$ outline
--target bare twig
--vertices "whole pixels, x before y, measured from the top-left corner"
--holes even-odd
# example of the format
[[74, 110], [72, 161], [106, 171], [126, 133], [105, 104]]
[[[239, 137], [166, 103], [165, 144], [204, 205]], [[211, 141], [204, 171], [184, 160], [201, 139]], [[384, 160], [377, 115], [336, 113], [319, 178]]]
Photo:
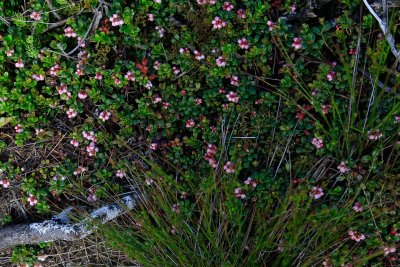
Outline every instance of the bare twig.
[[46, 2], [48, 6], [51, 11], [50, 11], [59, 21], [61, 20], [61, 16], [57, 13], [52, 5], [51, 0], [46, 0]]
[[63, 211], [63, 212], [49, 220], [38, 223], [22, 224], [0, 228], [0, 249], [2, 249], [16, 245], [27, 244], [37, 244], [41, 242], [49, 242], [59, 240], [71, 241], [81, 239], [91, 234], [96, 227], [90, 227], [91, 223], [96, 220], [103, 224], [116, 218], [121, 215], [127, 210], [131, 210], [135, 208], [139, 202], [143, 202], [143, 195], [137, 190], [127, 194], [118, 201], [110, 205], [102, 207], [90, 213], [89, 217], [75, 224], [68, 223], [68, 214], [72, 209], [70, 208]]
[[[382, 19], [380, 18], [368, 2], [367, 0], [363, 0], [363, 1], [370, 13], [374, 16], [378, 23], [385, 36], [388, 43], [391, 49], [393, 55], [396, 57], [397, 61], [399, 61], [400, 59], [400, 54], [396, 47], [394, 38], [393, 37], [389, 30], [388, 24], [386, 18]], [[384, 9], [386, 10], [386, 6]]]

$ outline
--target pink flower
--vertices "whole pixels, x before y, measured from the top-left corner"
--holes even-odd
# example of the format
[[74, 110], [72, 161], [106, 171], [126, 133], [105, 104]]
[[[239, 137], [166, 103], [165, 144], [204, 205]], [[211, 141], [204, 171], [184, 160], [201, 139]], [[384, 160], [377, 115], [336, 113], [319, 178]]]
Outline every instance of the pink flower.
[[146, 178], [145, 181], [145, 182], [147, 185], [151, 185], [153, 182], [154, 181], [150, 178]]
[[46, 78], [41, 74], [32, 74], [32, 76], [31, 76], [34, 80], [38, 81], [42, 81]]
[[220, 29], [226, 26], [226, 22], [222, 20], [218, 17], [218, 16], [213, 19], [215, 20], [212, 20], [212, 24], [214, 29]]
[[0, 185], [4, 186], [2, 187], [4, 188], [8, 188], [10, 185], [10, 181], [8, 179], [4, 178], [5, 179], [0, 180]]
[[158, 146], [157, 143], [151, 143], [149, 147], [150, 147], [151, 150], [156, 150]]
[[343, 174], [349, 171], [351, 169], [347, 168], [347, 167], [345, 162], [343, 161], [341, 161], [341, 162], [337, 167], [342, 174]]
[[[77, 38], [78, 44], [78, 45], [83, 48], [87, 45], [86, 44], [83, 38], [78, 36]], [[83, 50], [81, 53], [84, 52]]]
[[176, 213], [177, 214], [181, 213], [180, 212], [180, 205], [178, 203], [174, 203], [176, 204], [173, 204], [172, 209], [172, 211]]
[[66, 113], [69, 119], [75, 118], [77, 115], [78, 114], [77, 111], [73, 110], [75, 109], [69, 108]]
[[225, 164], [224, 168], [225, 172], [229, 174], [230, 174], [234, 173], [236, 169], [236, 165], [233, 163], [229, 161]]
[[180, 69], [176, 66], [172, 66], [174, 67], [172, 68], [175, 75], [178, 75], [180, 73]]
[[90, 141], [96, 142], [97, 140], [97, 139], [93, 131], [88, 131], [90, 132], [84, 131], [82, 132], [82, 136], [86, 139]]
[[156, 26], [155, 29], [157, 30], [160, 37], [161, 39], [164, 35], [165, 30], [161, 27], [160, 26]]
[[372, 132], [370, 131], [368, 131], [369, 137], [368, 136], [369, 140], [377, 140], [381, 138], [383, 136], [379, 129], [376, 129], [376, 130]]
[[15, 67], [19, 68], [23, 68], [24, 66], [24, 64], [22, 60], [20, 59], [19, 58], [15, 64]]
[[129, 81], [135, 81], [135, 78], [132, 72], [128, 71], [124, 77]]
[[58, 75], [58, 71], [61, 70], [61, 66], [57, 64], [53, 66], [52, 66], [49, 71], [49, 74], [52, 76], [56, 76]]
[[361, 203], [357, 202], [356, 202], [353, 207], [352, 207], [354, 211], [358, 213], [363, 211], [363, 207]]
[[195, 123], [193, 119], [189, 119], [191, 120], [187, 120], [186, 124], [186, 128], [191, 128], [195, 126]]
[[156, 70], [158, 70], [161, 63], [157, 61], [155, 61], [153, 65], [153, 68]]
[[336, 78], [336, 73], [333, 71], [329, 71], [327, 75], [326, 76], [327, 80], [330, 81], [331, 81]]
[[302, 47], [302, 42], [301, 38], [295, 37], [294, 37], [292, 45], [292, 48], [293, 46], [295, 50], [301, 49]]
[[245, 181], [244, 183], [247, 185], [250, 185], [254, 188], [256, 188], [257, 184], [257, 181], [252, 179], [251, 177], [248, 177]]
[[86, 99], [88, 95], [87, 95], [86, 91], [80, 90], [79, 90], [78, 94], [78, 98], [84, 100], [82, 99]]
[[323, 189], [318, 187], [313, 187], [313, 188], [310, 193], [310, 197], [315, 198], [313, 199], [318, 199], [322, 197], [324, 194]]
[[117, 170], [116, 172], [116, 176], [120, 178], [122, 178], [126, 176], [126, 174], [124, 170]]
[[115, 77], [114, 82], [116, 85], [120, 85], [121, 84], [121, 80], [117, 78], [116, 79]]
[[46, 260], [48, 256], [43, 254], [39, 254], [38, 257], [38, 261], [42, 261], [42, 262]]
[[150, 13], [148, 14], [147, 14], [149, 22], [150, 21], [154, 21], [154, 15]]
[[73, 38], [77, 37], [77, 36], [76, 32], [70, 27], [68, 27], [64, 29], [64, 34], [66, 37]]
[[170, 103], [168, 102], [164, 102], [163, 104], [163, 108], [166, 109], [168, 109], [170, 107]]
[[295, 6], [297, 5], [292, 5], [291, 8], [291, 13], [295, 13], [297, 7]]
[[239, 187], [235, 189], [234, 192], [235, 196], [240, 199], [245, 199], [246, 197], [246, 196], [242, 188]]
[[400, 116], [395, 116], [395, 122], [399, 124], [400, 124]]
[[208, 3], [208, 0], [197, 0], [197, 3], [200, 5], [204, 5]]
[[13, 55], [14, 51], [15, 50], [10, 49], [12, 50], [8, 50], [6, 53], [7, 56], [10, 57]]
[[86, 170], [86, 168], [81, 166], [78, 166], [74, 172], [73, 174], [76, 176], [77, 175], [84, 173]]
[[396, 251], [396, 247], [384, 247], [383, 250], [385, 255], [389, 255], [391, 253], [395, 253]]
[[226, 96], [228, 100], [229, 101], [234, 103], [238, 103], [239, 99], [239, 98], [238, 94], [232, 91], [230, 91]]
[[43, 130], [45, 129], [35, 129], [35, 134], [36, 136], [45, 131]]
[[96, 202], [97, 200], [97, 198], [95, 194], [94, 193], [90, 193], [87, 198], [88, 201], [91, 202]]
[[75, 147], [79, 147], [80, 144], [79, 141], [75, 140], [76, 139], [71, 139], [70, 142], [71, 145]]
[[193, 52], [195, 56], [196, 59], [200, 61], [201, 60], [205, 59], [204, 53], [203, 55], [201, 52], [200, 52], [196, 50], [193, 51], [195, 52]]
[[217, 66], [221, 67], [225, 67], [226, 65], [226, 59], [222, 56], [221, 56], [217, 58], [216, 61]]
[[102, 80], [103, 77], [101, 73], [99, 72], [98, 71], [95, 75], [95, 79], [100, 80]]
[[38, 12], [35, 11], [31, 13], [30, 18], [36, 21], [42, 20], [41, 19], [41, 14]]
[[158, 96], [157, 96], [152, 99], [152, 103], [155, 104], [162, 102], [162, 98]]
[[316, 138], [316, 137], [312, 139], [312, 144], [318, 149], [320, 149], [324, 146], [323, 141], [321, 138]]
[[[179, 50], [180, 54], [185, 54], [190, 52], [191, 51], [187, 48], [180, 48]], [[197, 51], [196, 49], [195, 52]]]
[[236, 76], [231, 76], [230, 80], [230, 84], [234, 86], [239, 86], [239, 78]]
[[242, 38], [238, 40], [239, 47], [242, 49], [249, 49], [249, 43], [247, 39], [246, 38]]
[[356, 55], [356, 49], [352, 48], [349, 50], [349, 54], [352, 55]]
[[325, 114], [329, 113], [329, 110], [331, 106], [328, 104], [323, 104], [322, 107], [322, 112]]
[[103, 111], [99, 114], [99, 118], [104, 122], [108, 120], [109, 118], [110, 120], [111, 112], [107, 111]]
[[163, 1], [161, 0], [154, 0], [155, 3], [161, 3]]
[[196, 105], [198, 106], [202, 104], [202, 99], [198, 98], [196, 98], [195, 101]]
[[365, 239], [365, 236], [362, 234], [356, 231], [349, 230], [348, 233], [351, 239], [357, 242], [358, 242]]
[[28, 201], [30, 206], [35, 206], [38, 202], [38, 201], [35, 196], [31, 195], [27, 198], [27, 202]]
[[98, 147], [97, 148], [94, 142], [92, 142], [86, 147], [86, 151], [87, 151], [89, 156], [93, 156], [96, 155], [96, 154], [98, 151], [99, 150]]
[[84, 75], [84, 73], [82, 69], [78, 68], [75, 73], [76, 75], [80, 76]]
[[146, 89], [151, 89], [153, 86], [152, 82], [150, 81], [149, 80], [145, 86]]
[[269, 31], [273, 31], [275, 27], [275, 24], [271, 21], [267, 21], [267, 24], [269, 28]]
[[238, 11], [237, 9], [237, 14], [238, 18], [243, 19], [247, 18], [246, 17], [246, 15], [245, 10], [241, 9], [239, 9]]
[[112, 24], [112, 26], [120, 26], [124, 24], [124, 21], [119, 17], [120, 16], [116, 14], [112, 14], [114, 15], [109, 19]]
[[19, 123], [18, 125], [14, 127], [16, 133], [22, 133], [23, 131], [23, 129], [21, 125]]
[[234, 9], [234, 5], [232, 3], [228, 2], [224, 2], [223, 6], [223, 10], [228, 11], [228, 12]]

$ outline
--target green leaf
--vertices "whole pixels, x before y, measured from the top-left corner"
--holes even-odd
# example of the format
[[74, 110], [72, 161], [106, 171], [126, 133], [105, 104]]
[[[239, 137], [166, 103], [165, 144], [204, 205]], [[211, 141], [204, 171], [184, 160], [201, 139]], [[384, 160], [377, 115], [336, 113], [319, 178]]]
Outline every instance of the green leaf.
[[0, 128], [5, 126], [7, 124], [11, 122], [14, 118], [15, 117], [0, 117]]

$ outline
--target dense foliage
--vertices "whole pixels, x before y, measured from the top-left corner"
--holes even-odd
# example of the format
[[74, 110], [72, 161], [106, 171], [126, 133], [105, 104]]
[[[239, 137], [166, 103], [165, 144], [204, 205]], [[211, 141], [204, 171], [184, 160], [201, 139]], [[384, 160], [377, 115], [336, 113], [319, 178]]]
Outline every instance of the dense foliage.
[[[142, 185], [151, 197], [146, 211], [132, 215], [138, 225], [136, 230], [128, 229], [131, 239], [117, 238], [116, 229], [106, 231], [113, 244], [130, 254], [144, 266], [188, 266], [197, 262], [202, 266], [300, 265], [350, 266], [378, 262], [391, 264], [399, 260], [395, 252], [400, 240], [399, 191], [400, 105], [398, 93], [400, 78], [396, 61], [385, 38], [373, 18], [359, 1], [316, 1], [316, 16], [309, 16], [309, 1], [285, 1], [141, 0], [27, 1], [12, 0], [0, 3], [0, 110], [1, 192], [17, 188], [23, 192], [22, 201], [34, 216], [45, 216], [59, 207], [84, 201], [97, 202], [109, 195], [129, 190], [131, 183]], [[398, 23], [398, 7], [389, 9], [390, 25]], [[9, 214], [2, 217], [3, 224], [13, 222]], [[398, 37], [399, 31], [394, 26], [391, 33]], [[16, 253], [15, 262], [26, 258]]]

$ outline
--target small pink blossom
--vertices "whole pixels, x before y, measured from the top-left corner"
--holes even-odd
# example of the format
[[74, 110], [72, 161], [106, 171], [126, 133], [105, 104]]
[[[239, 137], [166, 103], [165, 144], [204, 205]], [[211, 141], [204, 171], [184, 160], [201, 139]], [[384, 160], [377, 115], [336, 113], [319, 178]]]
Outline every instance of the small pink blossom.
[[153, 182], [154, 181], [150, 178], [146, 178], [145, 181], [145, 182], [147, 185], [151, 185]]
[[[187, 48], [180, 48], [179, 50], [180, 54], [185, 54], [190, 52], [191, 51]], [[197, 51], [196, 49], [195, 51]]]
[[257, 181], [252, 179], [253, 178], [249, 177], [244, 181], [244, 184], [249, 185], [250, 185], [254, 188], [256, 188], [257, 184]]
[[380, 139], [383, 135], [379, 129], [376, 129], [376, 130], [372, 132], [370, 131], [368, 131], [368, 133], [369, 137], [368, 135], [369, 140], [376, 140]]
[[163, 108], [166, 109], [167, 109], [171, 106], [169, 102], [164, 102], [163, 104]]
[[320, 149], [324, 146], [323, 141], [321, 138], [316, 138], [316, 137], [312, 139], [312, 144], [318, 149]]
[[79, 90], [78, 94], [78, 98], [84, 100], [82, 99], [86, 99], [88, 95], [87, 95], [86, 91], [80, 90]]
[[38, 201], [35, 196], [31, 195], [27, 198], [27, 202], [28, 201], [30, 206], [35, 206], [38, 202]]
[[362, 234], [356, 231], [349, 230], [348, 233], [348, 234], [352, 240], [357, 241], [355, 242], [360, 242], [360, 241], [365, 239], [365, 236]]
[[396, 247], [384, 247], [383, 250], [385, 255], [389, 255], [391, 253], [395, 253], [396, 251]]
[[271, 21], [267, 21], [267, 24], [269, 28], [269, 31], [273, 31], [275, 27], [275, 24]]
[[193, 119], [188, 119], [190, 120], [187, 120], [186, 124], [186, 128], [191, 128], [195, 126], [195, 123]]
[[238, 18], [243, 19], [247, 18], [246, 17], [246, 13], [245, 10], [241, 9], [240, 9], [236, 11]]
[[195, 56], [195, 59], [200, 60], [198, 61], [205, 59], [204, 53], [203, 55], [201, 52], [200, 52], [196, 50], [193, 51], [195, 52], [193, 52]]
[[230, 80], [230, 84], [234, 86], [239, 86], [239, 78], [236, 76], [231, 76]]
[[152, 103], [155, 104], [162, 102], [162, 98], [158, 96], [156, 96], [152, 99]]
[[151, 150], [156, 150], [158, 146], [156, 143], [151, 143], [149, 147], [150, 147]]
[[116, 85], [120, 85], [121, 84], [121, 80], [117, 78], [116, 79], [115, 77], [114, 82]]
[[161, 27], [160, 26], [156, 26], [155, 28], [158, 32], [160, 38], [162, 38], [164, 35], [165, 30]]
[[73, 174], [75, 175], [75, 176], [83, 173], [87, 170], [86, 168], [82, 166], [78, 166], [74, 172]]
[[99, 118], [104, 122], [110, 119], [111, 115], [111, 112], [107, 111], [102, 111], [101, 113], [100, 111]]
[[39, 128], [41, 129], [35, 129], [35, 134], [36, 136], [45, 131], [43, 130], [45, 129]]
[[32, 76], [31, 76], [34, 80], [38, 81], [42, 81], [46, 78], [41, 74], [32, 74]]
[[331, 106], [328, 104], [323, 104], [321, 108], [322, 108], [322, 112], [325, 114], [329, 113], [329, 110]]
[[340, 161], [342, 162], [336, 167], [339, 169], [340, 173], [344, 174], [348, 172], [349, 171], [351, 170], [347, 167], [345, 162], [344, 161]]
[[228, 100], [229, 101], [234, 103], [238, 103], [239, 99], [239, 98], [238, 94], [232, 91], [230, 91], [226, 96], [226, 97]]
[[58, 75], [58, 71], [62, 70], [61, 69], [61, 66], [57, 64], [53, 66], [52, 66], [49, 71], [49, 74], [52, 76], [56, 76]]
[[330, 81], [334, 80], [336, 77], [336, 73], [333, 71], [329, 71], [327, 75], [326, 76], [327, 80]]
[[10, 57], [13, 55], [14, 51], [15, 50], [10, 49], [12, 50], [8, 50], [6, 53], [7, 56]]
[[400, 116], [395, 116], [395, 122], [399, 124], [400, 124]]
[[30, 18], [36, 21], [42, 20], [41, 19], [41, 14], [38, 12], [35, 11], [30, 14]]
[[154, 15], [150, 13], [148, 14], [147, 15], [149, 21], [154, 21]]
[[[84, 48], [86, 45], [86, 43], [83, 38], [78, 36], [77, 39], [79, 47]], [[81, 54], [83, 52], [84, 54], [84, 51], [81, 51]]]
[[155, 3], [161, 3], [163, 1], [161, 0], [154, 0]]
[[236, 169], [236, 165], [233, 163], [229, 161], [224, 165], [224, 169], [226, 173], [230, 174], [234, 173]]
[[22, 60], [20, 59], [19, 58], [15, 64], [15, 67], [18, 68], [23, 68], [24, 66], [24, 64]]
[[122, 178], [126, 176], [126, 174], [124, 170], [118, 170], [116, 171], [116, 175], [118, 178]]
[[241, 49], [249, 49], [250, 44], [249, 43], [247, 39], [246, 38], [242, 38], [238, 40], [238, 44]]
[[69, 119], [75, 118], [77, 115], [78, 114], [77, 111], [73, 110], [75, 109], [69, 108], [66, 112], [67, 115]]
[[7, 179], [5, 178], [0, 180], [0, 185], [4, 186], [2, 187], [4, 188], [8, 188], [10, 185], [10, 181]]
[[315, 198], [313, 199], [318, 199], [322, 197], [324, 194], [323, 189], [319, 187], [313, 187], [313, 188], [310, 193], [310, 197]]
[[129, 81], [135, 81], [135, 78], [132, 72], [128, 71], [124, 77]]
[[172, 68], [175, 75], [177, 75], [181, 72], [179, 68], [177, 66], [173, 66], [173, 68]]
[[97, 200], [97, 198], [95, 194], [94, 193], [90, 193], [87, 198], [88, 201], [91, 202], [96, 202]]
[[180, 205], [178, 203], [174, 203], [176, 204], [173, 204], [172, 209], [172, 211], [176, 213], [177, 214], [181, 213], [180, 212]]
[[75, 147], [79, 147], [80, 144], [79, 141], [75, 140], [76, 139], [71, 139], [70, 142], [71, 145]]
[[16, 133], [22, 133], [23, 131], [23, 129], [21, 125], [19, 123], [18, 125], [14, 127]]
[[120, 16], [116, 14], [112, 14], [114, 15], [109, 19], [112, 24], [112, 26], [120, 26], [124, 24], [124, 21], [119, 17]]
[[225, 67], [226, 65], [226, 60], [223, 56], [219, 56], [216, 60], [216, 62], [217, 66], [221, 67]]
[[82, 134], [82, 136], [86, 139], [90, 141], [96, 142], [97, 140], [97, 139], [94, 132], [92, 131], [86, 132], [88, 131], [83, 131]]
[[292, 48], [293, 46], [295, 50], [301, 49], [302, 47], [302, 42], [301, 38], [295, 37], [294, 37], [292, 45]]
[[161, 63], [159, 61], [155, 61], [153, 65], [153, 68], [156, 70], [158, 70]]
[[95, 77], [95, 79], [100, 80], [102, 80], [103, 77], [101, 73], [100, 72], [96, 72]]
[[146, 89], [151, 89], [153, 86], [152, 82], [150, 81], [149, 80], [145, 86]]
[[42, 262], [46, 260], [48, 256], [49, 255], [39, 254], [38, 257], [38, 261], [42, 261]]
[[356, 202], [353, 207], [352, 207], [354, 211], [358, 213], [363, 211], [363, 207], [361, 203], [357, 202]]
[[202, 99], [198, 98], [196, 98], [195, 101], [196, 105], [198, 106], [202, 104], [203, 103]]
[[82, 69], [78, 68], [75, 73], [76, 75], [80, 76], [84, 75], [84, 73]]
[[233, 10], [234, 9], [234, 5], [232, 3], [228, 2], [224, 2], [223, 6], [223, 10], [228, 11], [228, 12]]
[[89, 156], [95, 156], [99, 149], [96, 146], [94, 142], [92, 142], [86, 147], [86, 151], [87, 151]]
[[242, 188], [239, 187], [235, 189], [234, 192], [235, 196], [240, 199], [245, 199], [246, 197], [246, 196]]
[[214, 29], [220, 29], [226, 26], [226, 22], [221, 19], [218, 16], [213, 19], [215, 20], [212, 20], [212, 24]]
[[64, 35], [67, 37], [72, 38], [76, 38], [77, 36], [76, 32], [70, 27], [68, 27], [64, 29]]

